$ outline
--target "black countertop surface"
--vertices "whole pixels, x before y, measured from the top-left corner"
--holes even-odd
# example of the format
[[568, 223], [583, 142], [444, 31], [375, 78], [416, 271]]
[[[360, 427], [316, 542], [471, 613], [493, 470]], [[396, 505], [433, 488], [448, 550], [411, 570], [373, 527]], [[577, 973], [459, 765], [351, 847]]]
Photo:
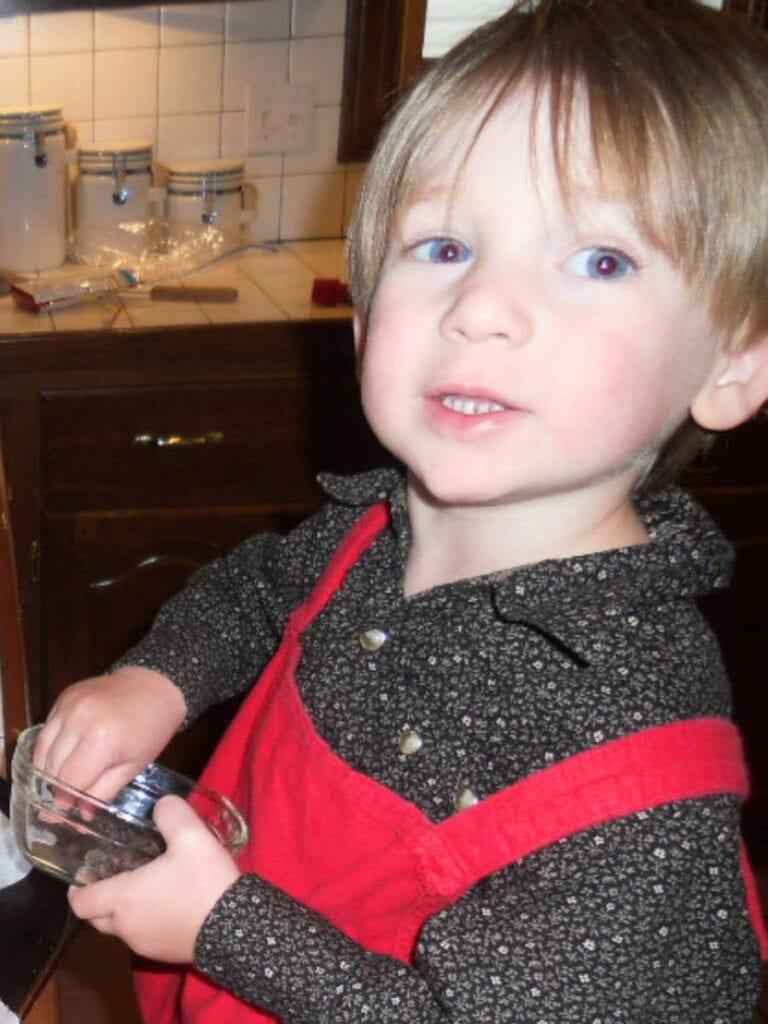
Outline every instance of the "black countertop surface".
[[[0, 890], [0, 1000], [18, 1015], [27, 1007], [52, 968], [67, 936], [75, 924], [69, 909], [65, 884], [33, 868], [25, 878]], [[0, 777], [0, 812], [7, 817], [9, 811], [10, 783]]]

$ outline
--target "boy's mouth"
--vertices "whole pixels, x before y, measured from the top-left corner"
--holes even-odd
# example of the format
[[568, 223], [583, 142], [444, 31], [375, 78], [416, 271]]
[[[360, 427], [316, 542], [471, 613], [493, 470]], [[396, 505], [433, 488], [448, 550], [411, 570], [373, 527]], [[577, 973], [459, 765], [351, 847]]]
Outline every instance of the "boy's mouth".
[[484, 398], [476, 398], [453, 394], [445, 394], [440, 397], [440, 401], [443, 406], [455, 412], [469, 416], [481, 415], [498, 412], [504, 412], [508, 408], [496, 401]]

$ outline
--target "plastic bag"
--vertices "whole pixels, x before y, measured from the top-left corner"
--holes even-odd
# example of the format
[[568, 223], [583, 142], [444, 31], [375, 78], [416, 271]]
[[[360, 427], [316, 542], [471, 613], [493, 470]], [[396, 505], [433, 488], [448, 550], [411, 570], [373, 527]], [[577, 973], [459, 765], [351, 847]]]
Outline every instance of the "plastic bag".
[[138, 284], [152, 284], [181, 277], [223, 259], [253, 248], [272, 249], [268, 244], [244, 241], [238, 234], [225, 231], [214, 225], [178, 224], [160, 218], [147, 221], [113, 223], [105, 226], [103, 232], [92, 226], [84, 237], [74, 239], [70, 245], [69, 256], [75, 262], [95, 267], [130, 273]]
[[36, 312], [50, 311], [90, 301], [97, 301], [129, 291], [148, 289], [161, 282], [179, 279], [214, 263], [254, 248], [270, 250], [275, 248], [265, 243], [245, 242], [238, 236], [214, 226], [180, 225], [161, 218], [148, 221], [111, 223], [101, 232], [94, 228], [84, 237], [70, 243], [69, 257], [75, 264], [88, 266], [86, 271], [77, 266], [64, 268], [57, 272], [36, 277], [20, 277], [11, 281], [11, 295], [18, 306]]

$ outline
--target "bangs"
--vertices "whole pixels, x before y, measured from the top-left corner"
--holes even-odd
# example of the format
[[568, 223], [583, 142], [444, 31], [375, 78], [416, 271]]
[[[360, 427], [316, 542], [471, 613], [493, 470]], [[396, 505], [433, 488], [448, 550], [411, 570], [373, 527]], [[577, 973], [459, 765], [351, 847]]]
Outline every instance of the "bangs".
[[[366, 315], [398, 212], [436, 175], [444, 181], [458, 176], [486, 122], [520, 87], [531, 87], [534, 99], [531, 140], [538, 113], [549, 118], [552, 157], [566, 204], [575, 202], [583, 186], [583, 156], [591, 158], [598, 174], [594, 186], [629, 206], [639, 230], [670, 257], [694, 288], [707, 295], [715, 319], [725, 328], [765, 314], [766, 214], [768, 207], [768, 44], [733, 19], [691, 0], [541, 0], [537, 7], [520, 4], [463, 40], [422, 78], [384, 133], [371, 162], [349, 237], [350, 277], [357, 310]], [[590, 151], [584, 155], [585, 133]]]

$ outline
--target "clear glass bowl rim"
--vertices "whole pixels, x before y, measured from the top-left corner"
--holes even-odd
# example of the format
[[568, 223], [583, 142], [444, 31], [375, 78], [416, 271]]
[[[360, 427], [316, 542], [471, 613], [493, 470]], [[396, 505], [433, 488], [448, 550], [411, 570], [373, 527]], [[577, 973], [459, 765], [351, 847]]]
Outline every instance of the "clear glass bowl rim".
[[[12, 781], [24, 788], [25, 798], [38, 805], [30, 791], [31, 777], [35, 777], [87, 804], [92, 807], [142, 828], [158, 832], [157, 825], [145, 817], [139, 817], [126, 810], [117, 811], [113, 805], [62, 781], [58, 777], [35, 765], [32, 759], [36, 738], [44, 724], [31, 725], [21, 732], [18, 738], [11, 761]], [[241, 813], [227, 797], [171, 769], [162, 766], [165, 771], [190, 784], [190, 790], [210, 798], [214, 804], [220, 804], [232, 818], [236, 828], [225, 845], [235, 853], [240, 851], [247, 841], [248, 827]], [[18, 778], [22, 771], [26, 772], [28, 778]], [[156, 762], [152, 762], [145, 767], [144, 771]], [[123, 788], [130, 787], [132, 779]]]

